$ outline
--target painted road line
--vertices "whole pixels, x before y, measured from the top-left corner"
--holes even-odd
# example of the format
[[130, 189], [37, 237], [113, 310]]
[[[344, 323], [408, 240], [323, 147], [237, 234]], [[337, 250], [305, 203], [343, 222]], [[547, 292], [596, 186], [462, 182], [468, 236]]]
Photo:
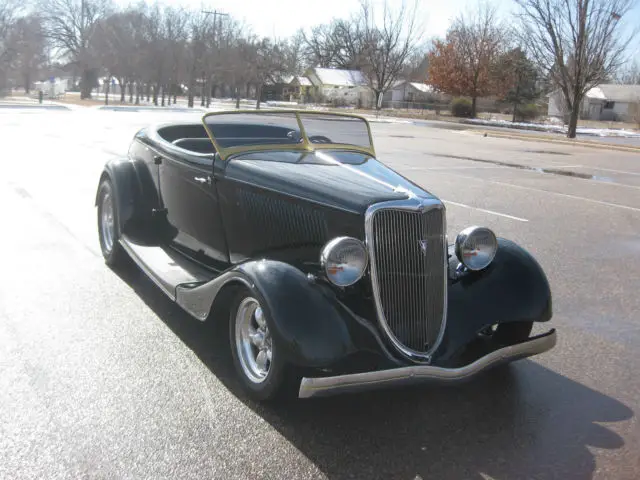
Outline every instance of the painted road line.
[[[633, 172], [621, 170], [606, 168], [599, 167], [586, 165], [575, 165], [575, 167], [577, 167], [594, 170], [606, 171], [616, 173], [625, 174], [629, 175], [640, 176], [640, 172]], [[557, 168], [561, 168], [563, 167], [559, 167]]]
[[450, 174], [450, 175], [472, 180], [520, 189], [550, 194], [566, 198], [574, 199], [610, 207], [623, 209], [638, 212], [640, 212], [640, 208], [608, 202], [588, 198], [574, 195], [561, 193], [537, 188], [529, 187], [496, 181], [483, 179], [479, 179], [475, 177], [457, 174]]
[[478, 169], [502, 169], [508, 167], [503, 166], [499, 166], [453, 166], [431, 167], [407, 167], [397, 166], [402, 168], [405, 170], [423, 171], [440, 170], [455, 170]]
[[445, 203], [461, 207], [479, 211], [490, 214], [503, 217], [522, 222], [528, 222], [529, 220], [523, 218], [494, 211], [486, 209], [475, 207], [468, 205], [456, 202], [440, 199]]

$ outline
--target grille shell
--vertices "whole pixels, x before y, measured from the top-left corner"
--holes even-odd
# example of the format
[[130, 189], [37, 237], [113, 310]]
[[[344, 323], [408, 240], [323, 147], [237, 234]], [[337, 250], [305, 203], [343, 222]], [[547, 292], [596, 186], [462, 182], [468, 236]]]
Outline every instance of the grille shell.
[[428, 362], [441, 340], [446, 320], [447, 292], [447, 254], [445, 209], [442, 203], [434, 199], [412, 199], [405, 201], [385, 202], [371, 206], [366, 213], [365, 230], [371, 265], [371, 277], [379, 323], [392, 344], [404, 355], [414, 361]]

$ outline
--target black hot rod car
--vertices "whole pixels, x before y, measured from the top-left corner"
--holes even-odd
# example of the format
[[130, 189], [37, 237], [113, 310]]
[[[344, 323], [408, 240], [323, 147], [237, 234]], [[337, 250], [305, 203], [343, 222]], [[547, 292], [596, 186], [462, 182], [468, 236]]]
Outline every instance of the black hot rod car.
[[369, 124], [358, 116], [291, 111], [237, 112], [208, 113], [201, 124], [169, 124], [144, 128], [134, 136], [127, 157], [107, 163], [100, 178], [96, 201], [100, 245], [107, 265], [115, 266], [129, 257], [173, 300], [197, 319], [228, 323], [232, 359], [243, 386], [257, 399], [271, 399], [293, 384], [300, 398], [427, 381], [450, 382], [465, 379], [492, 366], [547, 351], [556, 344], [555, 330], [531, 337], [533, 322], [547, 322], [552, 316], [551, 292], [545, 274], [534, 258], [515, 243], [495, 236], [490, 229], [472, 226], [462, 231], [448, 246], [444, 202], [376, 160]]

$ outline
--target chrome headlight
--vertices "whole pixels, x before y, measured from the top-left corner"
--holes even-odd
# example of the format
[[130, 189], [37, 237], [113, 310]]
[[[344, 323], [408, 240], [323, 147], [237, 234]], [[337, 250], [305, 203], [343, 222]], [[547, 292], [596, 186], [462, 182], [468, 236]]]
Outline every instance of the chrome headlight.
[[368, 257], [365, 245], [360, 240], [350, 237], [337, 237], [326, 244], [321, 253], [321, 264], [329, 281], [337, 286], [343, 287], [353, 285], [364, 275], [368, 262]]
[[462, 264], [470, 270], [481, 270], [487, 267], [493, 260], [497, 251], [498, 243], [495, 235], [489, 228], [473, 226], [465, 229], [458, 234], [455, 244], [455, 249], [456, 255]]

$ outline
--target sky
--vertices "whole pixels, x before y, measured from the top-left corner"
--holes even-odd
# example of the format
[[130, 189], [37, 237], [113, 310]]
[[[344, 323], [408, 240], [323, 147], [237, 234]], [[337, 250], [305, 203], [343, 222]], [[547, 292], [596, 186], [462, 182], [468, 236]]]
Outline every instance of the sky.
[[[182, 5], [209, 11], [217, 10], [231, 15], [251, 28], [254, 33], [260, 36], [283, 38], [291, 36], [300, 28], [307, 28], [322, 23], [327, 23], [333, 18], [343, 18], [358, 10], [359, 0], [162, 0], [162, 3], [169, 5]], [[464, 10], [477, 4], [477, 0], [418, 0], [417, 20], [422, 23], [425, 36], [444, 35], [452, 19]], [[513, 0], [491, 0], [491, 3], [498, 5], [503, 11], [511, 7]], [[389, 5], [400, 5], [402, 0], [389, 0]], [[135, 3], [135, 0], [116, 0], [121, 4]], [[373, 0], [375, 4], [382, 5], [385, 0]], [[412, 4], [413, 0], [409, 0], [406, 4]]]
[[[251, 29], [255, 34], [272, 38], [285, 38], [291, 36], [300, 28], [308, 28], [318, 24], [330, 22], [332, 18], [343, 18], [358, 10], [359, 0], [161, 0], [163, 4], [187, 6], [191, 8], [228, 13]], [[462, 12], [474, 9], [478, 4], [478, 0], [418, 0], [416, 20], [421, 24], [424, 41], [437, 36], [444, 36], [452, 20]], [[508, 20], [517, 7], [514, 0], [486, 0], [492, 5], [496, 6], [499, 15]], [[635, 8], [627, 15], [626, 24], [640, 26], [640, 0], [636, 0]], [[630, 54], [640, 62], [640, 35], [630, 49]], [[122, 5], [135, 2], [137, 0], [115, 0]], [[388, 0], [389, 5], [399, 5], [402, 0]], [[382, 5], [385, 0], [373, 0], [374, 4]], [[408, 5], [414, 0], [407, 0]]]

